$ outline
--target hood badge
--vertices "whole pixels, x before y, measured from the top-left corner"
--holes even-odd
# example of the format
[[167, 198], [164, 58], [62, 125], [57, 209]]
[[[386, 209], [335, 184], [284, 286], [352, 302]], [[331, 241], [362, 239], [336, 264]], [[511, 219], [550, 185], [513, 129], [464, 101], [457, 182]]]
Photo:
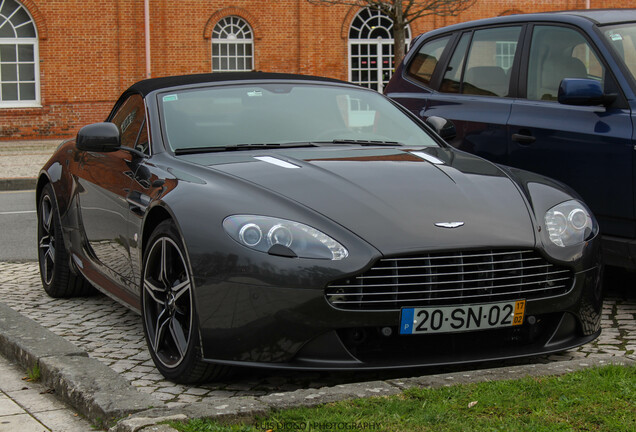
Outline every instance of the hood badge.
[[464, 225], [464, 222], [439, 222], [434, 224], [436, 225], [434, 226], [445, 228], [455, 228], [460, 227]]

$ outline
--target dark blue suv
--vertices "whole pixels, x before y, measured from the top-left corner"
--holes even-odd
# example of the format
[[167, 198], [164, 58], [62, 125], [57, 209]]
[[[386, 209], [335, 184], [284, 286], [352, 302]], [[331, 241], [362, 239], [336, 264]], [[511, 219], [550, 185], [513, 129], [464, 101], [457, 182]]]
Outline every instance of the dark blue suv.
[[447, 139], [451, 145], [499, 163], [540, 173], [564, 182], [578, 192], [596, 215], [603, 235], [605, 263], [636, 269], [635, 161], [636, 157], [636, 9], [580, 11], [507, 16], [470, 22], [439, 29], [419, 36], [385, 90], [386, 94], [422, 118], [441, 117], [454, 122], [456, 135]]

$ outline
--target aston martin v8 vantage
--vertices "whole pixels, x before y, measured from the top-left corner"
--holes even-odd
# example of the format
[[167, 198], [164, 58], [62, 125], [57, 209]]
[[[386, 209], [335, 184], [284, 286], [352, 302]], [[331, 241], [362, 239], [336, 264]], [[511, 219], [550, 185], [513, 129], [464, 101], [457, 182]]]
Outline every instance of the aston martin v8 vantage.
[[76, 138], [62, 143], [40, 172], [37, 188], [39, 259], [43, 288], [53, 297], [83, 296], [96, 288], [140, 313], [148, 348], [158, 370], [170, 380], [187, 383], [219, 378], [233, 366], [332, 370], [398, 368], [512, 358], [565, 350], [589, 342], [599, 335], [602, 298], [600, 253], [597, 221], [576, 193], [556, 181], [525, 171], [499, 166], [446, 145], [437, 133], [447, 125], [439, 117], [425, 123], [379, 93], [327, 78], [261, 73], [217, 73], [144, 80], [125, 90], [105, 122], [83, 126]]

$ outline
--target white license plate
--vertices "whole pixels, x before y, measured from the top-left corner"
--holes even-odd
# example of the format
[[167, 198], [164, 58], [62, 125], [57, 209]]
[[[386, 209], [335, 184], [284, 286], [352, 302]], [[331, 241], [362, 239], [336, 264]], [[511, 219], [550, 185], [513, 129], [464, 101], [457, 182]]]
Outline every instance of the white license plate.
[[524, 324], [525, 300], [512, 301], [495, 303], [453, 306], [434, 306], [418, 308], [402, 308], [401, 316], [400, 334], [420, 334], [460, 332], [514, 326]]

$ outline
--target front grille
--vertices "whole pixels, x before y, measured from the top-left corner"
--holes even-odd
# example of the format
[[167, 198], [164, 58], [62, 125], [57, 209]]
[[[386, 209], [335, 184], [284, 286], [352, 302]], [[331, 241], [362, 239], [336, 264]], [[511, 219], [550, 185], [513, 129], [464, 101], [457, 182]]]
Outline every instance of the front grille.
[[336, 308], [349, 310], [393, 310], [405, 307], [464, 304], [550, 297], [566, 293], [572, 286], [573, 274], [570, 269], [551, 264], [535, 251], [488, 250], [484, 251], [451, 252], [381, 259], [370, 269], [363, 274], [332, 283], [326, 289], [326, 299]]

